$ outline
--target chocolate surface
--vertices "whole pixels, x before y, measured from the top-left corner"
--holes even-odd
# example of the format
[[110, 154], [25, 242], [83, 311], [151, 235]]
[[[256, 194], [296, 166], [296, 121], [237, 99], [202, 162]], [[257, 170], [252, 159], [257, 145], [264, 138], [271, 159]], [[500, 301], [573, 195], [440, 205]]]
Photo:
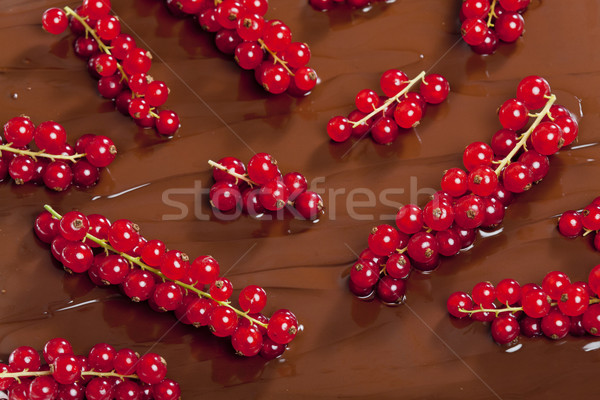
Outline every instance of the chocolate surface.
[[[170, 377], [181, 383], [183, 398], [438, 398], [442, 399], [591, 398], [598, 395], [599, 338], [567, 338], [557, 341], [521, 338], [512, 348], [495, 345], [485, 324], [451, 320], [444, 307], [449, 293], [471, 289], [478, 281], [513, 278], [522, 283], [540, 282], [548, 271], [560, 269], [576, 280], [587, 280], [588, 272], [600, 259], [587, 239], [566, 240], [556, 231], [556, 216], [566, 210], [583, 207], [600, 194], [598, 157], [600, 134], [600, 59], [597, 48], [600, 37], [600, 4], [595, 0], [561, 1], [533, 0], [525, 16], [525, 35], [514, 44], [502, 45], [493, 56], [477, 56], [461, 41], [458, 31], [459, 0], [406, 0], [375, 4], [370, 12], [340, 8], [324, 14], [314, 11], [305, 0], [271, 0], [268, 18], [279, 18], [291, 27], [295, 39], [309, 43], [314, 67], [322, 81], [310, 96], [301, 99], [265, 94], [251, 75], [215, 49], [211, 35], [202, 32], [191, 20], [180, 20], [169, 14], [161, 0], [112, 1], [127, 33], [155, 55], [151, 75], [166, 82], [171, 90], [167, 106], [180, 114], [182, 127], [173, 139], [160, 138], [117, 112], [109, 101], [100, 98], [82, 60], [73, 55], [71, 34], [54, 36], [44, 32], [39, 21], [46, 7], [67, 5], [57, 0], [3, 0], [0, 15], [0, 122], [25, 113], [37, 124], [51, 119], [65, 125], [71, 143], [86, 132], [110, 136], [120, 151], [115, 162], [103, 171], [98, 187], [57, 193], [32, 185], [17, 186], [10, 180], [0, 183], [0, 361], [5, 362], [11, 350], [22, 344], [40, 349], [49, 338], [66, 337], [81, 354], [100, 341], [142, 352], [151, 349], [167, 358]], [[443, 170], [461, 165], [462, 149], [472, 141], [488, 141], [499, 126], [495, 109], [514, 94], [520, 78], [533, 74], [545, 76], [561, 103], [581, 117], [578, 143], [552, 157], [549, 176], [509, 207], [502, 230], [478, 239], [473, 249], [447, 260], [431, 275], [411, 275], [405, 305], [393, 307], [358, 300], [346, 289], [349, 267], [367, 244], [368, 231], [382, 218], [390, 220], [400, 203], [427, 201], [427, 188], [437, 189]], [[236, 357], [228, 340], [213, 337], [208, 330], [176, 324], [173, 314], [157, 314], [146, 305], [132, 303], [115, 289], [96, 288], [86, 276], [68, 276], [53, 259], [47, 246], [35, 238], [31, 224], [46, 202], [62, 213], [72, 209], [136, 221], [147, 238], [159, 239], [193, 257], [211, 253], [238, 290], [249, 283], [264, 286], [268, 293], [267, 315], [279, 308], [292, 309], [304, 328], [279, 360]], [[274, 154], [283, 172], [298, 171], [319, 183], [328, 212], [318, 223], [294, 220], [262, 221], [243, 216], [232, 222], [212, 218], [205, 190], [212, 183], [207, 161], [229, 155], [247, 161], [256, 151]], [[331, 116], [350, 112], [357, 92], [367, 87], [378, 90], [380, 73], [392, 67], [404, 70], [411, 78], [423, 70], [444, 74], [453, 88], [446, 103], [429, 107], [419, 128], [402, 134], [391, 146], [380, 146], [367, 139], [357, 143], [334, 144], [326, 137], [325, 126]], [[368, 200], [367, 189], [376, 195], [372, 204], [350, 209], [346, 205]]]

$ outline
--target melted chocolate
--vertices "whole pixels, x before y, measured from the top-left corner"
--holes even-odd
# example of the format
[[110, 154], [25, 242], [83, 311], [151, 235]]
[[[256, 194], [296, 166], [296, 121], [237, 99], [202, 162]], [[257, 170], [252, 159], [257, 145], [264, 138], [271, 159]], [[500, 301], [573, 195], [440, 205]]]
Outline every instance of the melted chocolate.
[[[2, 121], [25, 113], [36, 123], [53, 119], [65, 125], [71, 141], [88, 131], [111, 136], [120, 153], [94, 189], [55, 193], [30, 185], [0, 184], [0, 290], [0, 359], [5, 362], [10, 351], [21, 344], [41, 348], [47, 339], [59, 336], [69, 339], [80, 354], [99, 341], [162, 354], [169, 361], [169, 376], [180, 382], [184, 398], [312, 398], [317, 397], [450, 398], [552, 398], [597, 395], [598, 340], [593, 338], [523, 339], [510, 348], [494, 345], [487, 326], [449, 319], [444, 306], [450, 292], [469, 289], [482, 279], [496, 282], [507, 277], [538, 284], [546, 272], [557, 268], [582, 281], [600, 258], [586, 239], [567, 240], [556, 233], [556, 215], [568, 209], [582, 207], [600, 193], [598, 153], [600, 122], [598, 115], [600, 76], [598, 2], [593, 0], [543, 2], [534, 0], [525, 15], [526, 34], [513, 45], [502, 45], [494, 56], [478, 56], [459, 40], [457, 20], [460, 1], [399, 0], [392, 4], [376, 4], [369, 13], [341, 8], [328, 13], [315, 12], [304, 0], [272, 1], [268, 17], [282, 19], [291, 27], [296, 39], [310, 43], [313, 65], [323, 81], [310, 96], [300, 99], [265, 94], [252, 77], [215, 49], [210, 36], [200, 31], [191, 20], [180, 21], [169, 14], [161, 1], [112, 2], [128, 31], [134, 32], [156, 56], [151, 72], [156, 79], [165, 80], [172, 91], [167, 105], [178, 112], [184, 125], [171, 141], [139, 128], [99, 97], [82, 61], [72, 53], [72, 36], [46, 34], [39, 25], [43, 10], [63, 3], [48, 0], [4, 0], [0, 16], [0, 114]], [[514, 94], [518, 80], [532, 73], [546, 77], [561, 103], [581, 116], [579, 142], [552, 158], [549, 176], [510, 206], [501, 232], [479, 239], [473, 249], [447, 260], [431, 276], [413, 274], [409, 282], [406, 306], [392, 307], [356, 299], [346, 290], [348, 268], [366, 243], [368, 232], [377, 221], [353, 218], [345, 205], [352, 189], [368, 188], [377, 194], [388, 188], [404, 189], [387, 197], [397, 203], [424, 202], [426, 194], [417, 197], [417, 188], [437, 188], [443, 170], [460, 165], [462, 148], [474, 140], [488, 141], [498, 128], [495, 109]], [[254, 282], [268, 291], [267, 314], [280, 307], [294, 310], [304, 328], [280, 360], [236, 358], [227, 340], [215, 338], [206, 330], [176, 324], [172, 314], [158, 314], [121, 296], [117, 290], [95, 288], [86, 276], [67, 276], [51, 258], [49, 248], [34, 237], [31, 224], [46, 202], [62, 212], [73, 209], [136, 221], [147, 238], [157, 238], [193, 256], [213, 254], [237, 289]], [[295, 220], [259, 221], [244, 217], [230, 223], [196, 215], [210, 215], [206, 196], [194, 195], [211, 184], [207, 160], [232, 155], [247, 161], [254, 151], [274, 154], [283, 171], [301, 170], [310, 179], [322, 177], [328, 214], [316, 224]], [[366, 139], [356, 145], [329, 143], [324, 127], [331, 115], [348, 113], [360, 88], [377, 88], [381, 72], [395, 66], [414, 76], [424, 69], [445, 75], [453, 88], [447, 102], [429, 109], [421, 125], [386, 148]], [[377, 199], [373, 206], [357, 208], [355, 214], [391, 215], [396, 208]], [[181, 219], [168, 219], [181, 211], [162, 196], [180, 203], [189, 212]], [[366, 200], [359, 192], [354, 200]]]

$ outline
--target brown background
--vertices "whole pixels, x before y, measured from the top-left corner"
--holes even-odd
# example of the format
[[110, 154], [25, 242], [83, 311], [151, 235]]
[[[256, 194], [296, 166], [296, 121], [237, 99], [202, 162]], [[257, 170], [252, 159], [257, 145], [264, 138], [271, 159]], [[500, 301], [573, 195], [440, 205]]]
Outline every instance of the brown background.
[[[52, 119], [65, 125], [71, 142], [87, 131], [110, 136], [120, 149], [118, 159], [103, 172], [98, 187], [58, 194], [30, 185], [0, 184], [0, 359], [4, 362], [12, 349], [22, 344], [41, 348], [47, 339], [58, 336], [68, 338], [80, 354], [101, 341], [143, 352], [151, 348], [169, 361], [169, 376], [181, 383], [184, 398], [440, 398], [578, 398], [598, 396], [599, 339], [570, 337], [559, 341], [522, 339], [512, 352], [492, 342], [487, 326], [452, 321], [444, 310], [447, 296], [455, 290], [468, 290], [481, 279], [496, 282], [509, 276], [523, 282], [540, 282], [546, 272], [559, 268], [581, 281], [600, 258], [585, 239], [565, 240], [555, 229], [556, 216], [569, 208], [581, 208], [599, 194], [598, 175], [600, 57], [596, 47], [600, 37], [600, 4], [595, 0], [561, 1], [534, 0], [525, 15], [525, 35], [515, 45], [503, 45], [494, 56], [478, 56], [459, 40], [457, 20], [460, 1], [430, 0], [399, 0], [392, 4], [376, 4], [370, 13], [340, 9], [327, 14], [314, 11], [305, 0], [272, 0], [268, 17], [283, 19], [298, 40], [309, 42], [313, 55], [311, 63], [323, 81], [306, 99], [267, 95], [228, 58], [217, 51], [210, 38], [191, 22], [174, 19], [158, 0], [113, 1], [115, 10], [125, 24], [155, 56], [151, 74], [172, 88], [168, 106], [178, 112], [184, 124], [173, 140], [160, 139], [151, 131], [143, 131], [99, 97], [82, 61], [73, 55], [71, 35], [50, 36], [39, 27], [42, 11], [64, 2], [41, 0], [3, 0], [0, 15], [0, 122], [25, 112], [36, 123]], [[548, 177], [509, 208], [502, 232], [479, 240], [471, 251], [445, 261], [431, 276], [411, 276], [406, 305], [393, 308], [357, 300], [346, 290], [348, 268], [365, 245], [373, 220], [354, 220], [345, 209], [349, 191], [365, 187], [377, 194], [388, 188], [404, 188], [404, 194], [389, 197], [404, 204], [417, 196], [410, 179], [417, 179], [417, 188], [437, 188], [442, 170], [459, 165], [463, 147], [474, 140], [488, 140], [499, 127], [494, 110], [513, 94], [521, 77], [539, 73], [549, 81], [559, 101], [581, 117], [578, 148], [564, 150], [554, 157]], [[63, 212], [74, 209], [137, 221], [146, 237], [160, 239], [193, 257], [208, 253], [217, 258], [237, 289], [254, 282], [265, 287], [269, 296], [267, 311], [289, 307], [305, 327], [280, 360], [236, 358], [227, 340], [214, 338], [208, 331], [175, 324], [173, 315], [153, 313], [147, 306], [131, 303], [116, 290], [95, 288], [85, 276], [66, 276], [32, 232], [32, 222], [46, 202]], [[317, 224], [300, 221], [262, 222], [243, 217], [234, 222], [198, 221], [192, 210], [208, 214], [207, 198], [184, 194], [173, 196], [191, 211], [184, 220], [162, 221], [163, 216], [179, 212], [161, 200], [165, 190], [211, 184], [206, 161], [232, 155], [247, 161], [255, 151], [274, 154], [283, 171], [298, 170], [310, 178], [324, 177], [326, 190], [346, 190], [332, 201], [325, 193], [328, 214]], [[366, 86], [377, 89], [380, 73], [391, 67], [402, 68], [411, 77], [426, 69], [445, 75], [453, 89], [446, 103], [430, 108], [418, 130], [405, 133], [388, 148], [364, 139], [347, 153], [351, 144], [330, 144], [323, 127], [331, 116], [351, 111], [355, 94]], [[363, 215], [394, 214], [394, 208], [377, 200], [375, 206], [356, 210]], [[243, 145], [232, 130], [250, 146]]]

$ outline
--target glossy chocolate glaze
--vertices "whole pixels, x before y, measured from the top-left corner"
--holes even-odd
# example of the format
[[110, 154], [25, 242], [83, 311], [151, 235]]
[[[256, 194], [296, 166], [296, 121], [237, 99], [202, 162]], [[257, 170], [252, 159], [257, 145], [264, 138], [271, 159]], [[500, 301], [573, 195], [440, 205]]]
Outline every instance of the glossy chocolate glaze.
[[[56, 0], [3, 0], [0, 15], [0, 121], [25, 113], [37, 123], [51, 118], [65, 125], [71, 141], [87, 131], [110, 136], [118, 146], [120, 156], [103, 173], [98, 187], [55, 194], [40, 187], [0, 183], [0, 359], [5, 362], [10, 351], [21, 344], [41, 348], [47, 339], [58, 336], [70, 339], [79, 353], [98, 342], [163, 354], [169, 363], [169, 376], [180, 382], [184, 398], [385, 398], [581, 398], [597, 395], [598, 339], [569, 337], [560, 341], [520, 339], [511, 349], [494, 344], [485, 325], [451, 320], [444, 309], [447, 296], [455, 290], [469, 290], [476, 282], [511, 277], [523, 282], [540, 282], [546, 272], [559, 268], [581, 281], [600, 258], [586, 239], [566, 240], [555, 231], [556, 215], [568, 209], [582, 207], [600, 193], [599, 176], [600, 105], [599, 8], [597, 0], [559, 1], [534, 0], [525, 15], [526, 34], [513, 45], [503, 45], [494, 56], [478, 56], [459, 40], [457, 25], [459, 0], [398, 0], [392, 4], [377, 4], [369, 13], [341, 8], [327, 14], [314, 11], [305, 0], [271, 0], [270, 18], [281, 18], [291, 27], [296, 39], [309, 42], [321, 83], [308, 98], [272, 97], [255, 85], [253, 78], [216, 50], [211, 39], [192, 23], [171, 17], [160, 0], [112, 2], [127, 30], [139, 36], [155, 56], [151, 75], [167, 82], [172, 91], [167, 105], [178, 112], [184, 125], [173, 139], [165, 140], [138, 128], [99, 97], [82, 61], [73, 55], [71, 35], [53, 36], [42, 31], [39, 18], [46, 7], [66, 5]], [[443, 170], [459, 165], [463, 147], [474, 140], [488, 141], [499, 126], [494, 110], [514, 93], [519, 80], [530, 73], [545, 76], [560, 102], [581, 116], [579, 143], [553, 157], [548, 177], [509, 208], [502, 231], [477, 241], [474, 249], [446, 261], [430, 276], [414, 274], [409, 281], [406, 306], [392, 307], [356, 299], [346, 289], [348, 270], [376, 221], [353, 219], [345, 206], [350, 190], [370, 187], [376, 194], [387, 188], [405, 188], [388, 199], [405, 204], [416, 197], [416, 188], [410, 189], [411, 176], [418, 188], [437, 187]], [[268, 314], [280, 307], [294, 310], [304, 328], [280, 360], [236, 358], [227, 340], [215, 338], [207, 330], [174, 324], [174, 317], [128, 301], [115, 290], [94, 288], [86, 276], [67, 276], [32, 232], [32, 222], [45, 202], [62, 212], [73, 209], [137, 221], [146, 237], [160, 239], [192, 256], [212, 254], [238, 289], [251, 282], [264, 286], [269, 294]], [[195, 181], [207, 188], [211, 179], [206, 160], [229, 155], [248, 160], [254, 151], [274, 154], [284, 171], [300, 170], [310, 178], [325, 177], [327, 215], [315, 224], [293, 220], [270, 222], [241, 217], [234, 222], [199, 221], [192, 211], [209, 215], [206, 197], [193, 198]], [[445, 75], [453, 88], [447, 102], [429, 109], [421, 125], [386, 148], [366, 139], [356, 145], [330, 143], [323, 127], [331, 116], [351, 111], [355, 94], [365, 87], [377, 88], [381, 72], [396, 66], [412, 76], [425, 69]], [[175, 188], [188, 190], [172, 197], [190, 210], [182, 220], [162, 220], [180, 210], [163, 201], [163, 192]], [[374, 206], [355, 210], [358, 214], [392, 215], [395, 208], [378, 200]], [[330, 189], [346, 193], [329, 198]]]

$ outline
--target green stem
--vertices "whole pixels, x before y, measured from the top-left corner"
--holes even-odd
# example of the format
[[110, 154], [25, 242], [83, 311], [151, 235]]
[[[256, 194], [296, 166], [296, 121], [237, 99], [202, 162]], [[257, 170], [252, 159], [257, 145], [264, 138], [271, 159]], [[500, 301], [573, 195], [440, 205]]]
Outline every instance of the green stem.
[[409, 91], [414, 84], [425, 77], [425, 71], [422, 71], [421, 73], [411, 80], [408, 81], [408, 85], [397, 94], [387, 100], [380, 106], [370, 113], [361, 119], [355, 122], [352, 122], [352, 127], [354, 128], [364, 123], [377, 114], [387, 109], [389, 105], [395, 102]]
[[[146, 270], [160, 277], [164, 281], [169, 281], [175, 283], [183, 288], [196, 294], [200, 297], [204, 297], [213, 301], [219, 305], [227, 307], [234, 311], [239, 316], [247, 319], [254, 324], [267, 328], [268, 325], [248, 315], [248, 313], [241, 311], [230, 305], [229, 302], [216, 300], [208, 293], [201, 290], [194, 286], [175, 280], [167, 278], [161, 271], [147, 265], [138, 257], [134, 257], [118, 251], [111, 246], [106, 240], [100, 239], [88, 233], [84, 238], [92, 241], [108, 251], [112, 252], [121, 256], [128, 260], [132, 264], [139, 266], [142, 270]], [[44, 205], [44, 208], [55, 218], [60, 220], [63, 217], [49, 205]]]
[[[53, 370], [52, 365], [50, 370], [42, 371], [32, 371], [10, 372], [0, 372], [0, 379], [9, 378], [13, 378], [17, 379], [22, 378], [53, 375]], [[82, 376], [107, 377], [116, 377], [122, 379], [128, 378], [131, 379], [140, 379], [136, 374], [128, 375], [121, 375], [113, 371], [109, 372], [83, 371], [81, 373]]]
[[[509, 307], [498, 309], [489, 309], [482, 307], [472, 310], [468, 310], [460, 308], [459, 309], [460, 312], [467, 314], [470, 316], [477, 313], [481, 313], [486, 312], [495, 313], [497, 318], [500, 313], [511, 312], [511, 313], [516, 312], [523, 311], [523, 306], [517, 307]], [[589, 298], [589, 305], [600, 303], [600, 298]], [[558, 302], [551, 302], [551, 307], [554, 307], [558, 305]]]
[[495, 12], [495, 8], [496, 6], [497, 0], [493, 0], [492, 4], [491, 2], [490, 10], [488, 14], [488, 18], [487, 23], [488, 28], [493, 27], [494, 25], [492, 22], [492, 18], [497, 18], [497, 16]]
[[[85, 18], [83, 18], [68, 6], [64, 6], [64, 10], [66, 14], [71, 16], [80, 22], [85, 29], [87, 34], [91, 35], [97, 43], [100, 50], [106, 54], [111, 55], [110, 47], [105, 44], [99, 37], [93, 28], [89, 26]], [[121, 75], [123, 80], [128, 81], [128, 78], [121, 64], [122, 63], [117, 62], [117, 68]]]
[[260, 37], [258, 41], [262, 49], [266, 50], [273, 58], [276, 64], [280, 64], [288, 73], [292, 78], [296, 75], [287, 67], [287, 62], [283, 60], [279, 57], [278, 58], [277, 53], [268, 48], [268, 47]]
[[553, 94], [548, 97], [548, 100], [542, 111], [536, 114], [536, 118], [535, 120], [526, 132], [522, 134], [520, 140], [510, 153], [502, 160], [498, 166], [495, 171], [496, 175], [499, 176], [505, 166], [509, 164], [513, 158], [521, 148], [525, 146], [528, 139], [531, 135], [535, 129], [541, 122], [544, 117], [548, 114], [551, 107], [556, 100], [556, 96]]
[[226, 168], [226, 167], [221, 164], [218, 163], [211, 160], [209, 160], [208, 163], [211, 167], [219, 169], [225, 172], [239, 180], [241, 180], [247, 183], [252, 187], [257, 186], [257, 184], [253, 181], [246, 175], [239, 174]]
[[48, 158], [52, 161], [57, 160], [67, 160], [75, 163], [77, 159], [82, 158], [86, 156], [86, 154], [63, 155], [59, 155], [51, 154], [47, 153], [43, 150], [36, 152], [30, 150], [26, 150], [18, 149], [11, 147], [11, 143], [8, 144], [0, 145], [0, 151], [5, 151], [22, 155], [26, 155], [31, 157], [36, 161], [37, 157]]

